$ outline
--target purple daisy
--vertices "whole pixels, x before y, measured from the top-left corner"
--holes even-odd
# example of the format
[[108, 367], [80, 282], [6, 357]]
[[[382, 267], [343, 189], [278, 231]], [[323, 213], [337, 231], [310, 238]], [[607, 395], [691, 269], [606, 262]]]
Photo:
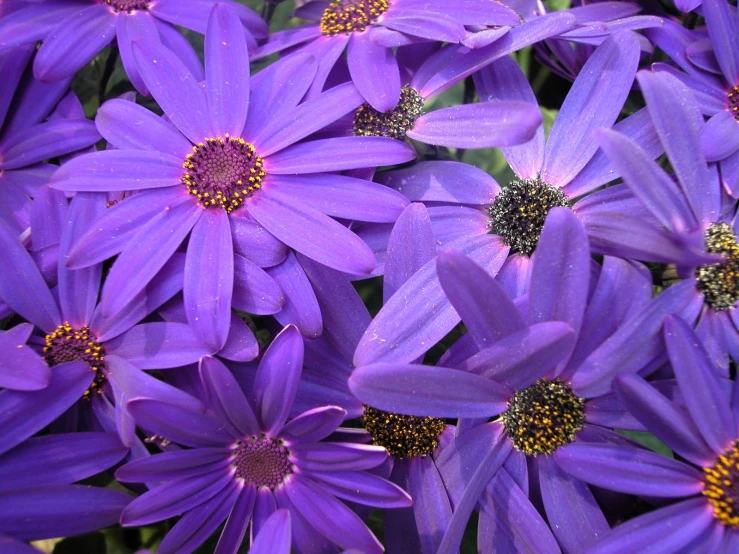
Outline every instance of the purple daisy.
[[142, 77], [172, 123], [133, 103], [114, 100], [102, 106], [96, 122], [104, 137], [118, 149], [83, 156], [64, 165], [54, 176], [53, 186], [63, 190], [141, 191], [120, 202], [90, 227], [77, 243], [67, 264], [80, 268], [120, 254], [111, 270], [100, 298], [104, 313], [118, 310], [140, 292], [190, 234], [185, 262], [184, 297], [189, 322], [213, 352], [221, 349], [227, 340], [237, 265], [253, 285], [244, 293], [258, 297], [274, 281], [261, 269], [283, 262], [288, 246], [324, 264], [354, 274], [368, 274], [374, 267], [374, 258], [368, 247], [351, 231], [329, 216], [372, 221], [394, 221], [407, 203], [403, 195], [376, 184], [325, 172], [409, 161], [416, 156], [412, 148], [396, 140], [378, 137], [348, 137], [296, 143], [361, 104], [362, 98], [352, 84], [337, 87], [312, 100], [298, 105], [315, 75], [316, 65], [310, 56], [299, 56], [269, 66], [250, 81], [247, 51], [240, 24], [228, 5], [216, 5], [211, 13], [206, 36], [206, 85], [204, 91], [184, 65], [162, 46], [138, 41], [134, 46]]
[[[702, 314], [697, 324], [697, 333], [704, 340], [714, 362], [728, 375], [729, 362], [728, 355], [739, 356], [739, 312], [736, 308], [739, 298], [735, 269], [739, 261], [735, 215], [736, 202], [723, 195], [715, 165], [708, 165], [701, 149], [699, 134], [704, 123], [693, 96], [683, 83], [670, 73], [642, 71], [637, 76], [651, 116], [674, 172], [677, 183], [630, 139], [614, 131], [599, 130], [595, 137], [623, 178], [625, 183], [659, 223], [658, 233], [677, 245], [684, 245], [680, 251], [671, 254], [672, 260], [685, 280], [677, 286], [685, 299], [703, 304]], [[716, 256], [702, 265], [691, 262], [689, 252], [702, 249], [709, 256]], [[651, 237], [643, 235], [638, 239], [647, 242]], [[696, 319], [685, 318], [692, 323]]]
[[[132, 45], [135, 40], [143, 38], [159, 40], [170, 49], [196, 74], [200, 73], [199, 59], [188, 42], [174, 26], [178, 25], [205, 34], [208, 14], [217, 0], [38, 0], [26, 2], [24, 7], [3, 18], [0, 24], [0, 52], [12, 47], [23, 45], [34, 45], [40, 40], [42, 44], [34, 62], [34, 75], [41, 81], [52, 82], [70, 78], [115, 39], [127, 74], [135, 88], [143, 94], [148, 94], [148, 89], [136, 65]], [[230, 0], [219, 0], [235, 10], [234, 17], [243, 24], [244, 34], [252, 49], [256, 49], [256, 39], [266, 38], [268, 30], [266, 23], [251, 9]]]
[[515, 12], [501, 3], [484, 0], [459, 0], [452, 5], [440, 0], [334, 0], [330, 2], [320, 1], [310, 2], [297, 11], [295, 15], [315, 22], [304, 26], [274, 33], [259, 51], [257, 57], [263, 57], [298, 45], [297, 52], [313, 54], [320, 65], [318, 74], [312, 86], [313, 91], [320, 93], [333, 66], [346, 48], [349, 71], [352, 80], [370, 106], [381, 113], [393, 109], [401, 98], [401, 81], [399, 67], [392, 49], [400, 45], [431, 41], [451, 43], [458, 43], [468, 36], [465, 25], [517, 26], [521, 20]]
[[[739, 500], [736, 495], [739, 484], [739, 443], [736, 430], [739, 426], [736, 383], [719, 378], [701, 341], [687, 323], [678, 317], [669, 317], [665, 322], [665, 341], [682, 400], [680, 404], [666, 397], [657, 389], [637, 375], [623, 374], [614, 379], [614, 387], [618, 395], [636, 418], [682, 459], [672, 458], [623, 445], [603, 444], [576, 444], [561, 454], [560, 463], [571, 475], [604, 488], [656, 499], [666, 499], [669, 504], [619, 525], [603, 538], [590, 552], [605, 553], [651, 549], [662, 552], [735, 552], [739, 547]], [[726, 394], [725, 382], [731, 386], [731, 394]]]
[[314, 552], [332, 548], [332, 544], [369, 553], [383, 552], [383, 548], [357, 515], [335, 497], [361, 504], [385, 508], [410, 506], [410, 497], [397, 486], [366, 471], [380, 465], [388, 456], [384, 448], [348, 443], [318, 442], [332, 434], [344, 419], [345, 413], [341, 408], [330, 406], [314, 409], [288, 421], [300, 377], [303, 360], [303, 340], [297, 328], [288, 325], [276, 338], [264, 354], [258, 368], [252, 397], [249, 401], [227, 368], [213, 358], [207, 357], [200, 362], [200, 375], [207, 397], [206, 410], [197, 411], [153, 398], [136, 398], [129, 401], [128, 408], [142, 427], [187, 448], [159, 454], [127, 464], [117, 471], [116, 477], [123, 482], [164, 482], [130, 503], [121, 516], [123, 526], [141, 525], [184, 514], [162, 542], [158, 552], [191, 552], [227, 520], [215, 553], [236, 553], [251, 522], [252, 537], [258, 537], [264, 530], [265, 520], [279, 508], [289, 510], [292, 522], [292, 543], [297, 552]]
[[[449, 459], [436, 459], [439, 471], [453, 497], [454, 513], [438, 552], [452, 552], [457, 548], [470, 513], [502, 464], [512, 457], [508, 467], [512, 483], [521, 483], [536, 490], [555, 537], [565, 551], [581, 551], [609, 529], [588, 485], [567, 476], [558, 464], [558, 457], [575, 443], [622, 443], [626, 439], [610, 431], [613, 427], [639, 430], [643, 427], [626, 413], [610, 390], [610, 379], [592, 371], [606, 359], [629, 371], [652, 371], [663, 363], [665, 357], [644, 338], [658, 331], [667, 312], [695, 312], [695, 304], [683, 305], [668, 292], [658, 301], [651, 301], [652, 284], [649, 272], [637, 264], [606, 256], [590, 294], [592, 262], [584, 228], [570, 210], [555, 208], [550, 212], [540, 240], [543, 246], [533, 263], [530, 293], [520, 311], [498, 283], [471, 260], [450, 249], [438, 255], [438, 279], [467, 327], [469, 333], [439, 361], [448, 367], [432, 367], [403, 363], [382, 363], [356, 368], [349, 381], [350, 389], [364, 402], [378, 409], [418, 416], [472, 418], [462, 422]], [[499, 416], [496, 421], [485, 423], [490, 416]], [[613, 345], [621, 346], [614, 355]]]
[[672, 74], [691, 90], [702, 113], [711, 118], [701, 131], [701, 144], [708, 162], [720, 162], [722, 181], [735, 197], [739, 192], [739, 31], [739, 13], [724, 0], [707, 0], [702, 3], [702, 10], [706, 21], [708, 36], [690, 31], [672, 22], [668, 22], [663, 29], [653, 29], [648, 32], [650, 39], [665, 52], [683, 71], [678, 70], [666, 64], [655, 64], [654, 69]]

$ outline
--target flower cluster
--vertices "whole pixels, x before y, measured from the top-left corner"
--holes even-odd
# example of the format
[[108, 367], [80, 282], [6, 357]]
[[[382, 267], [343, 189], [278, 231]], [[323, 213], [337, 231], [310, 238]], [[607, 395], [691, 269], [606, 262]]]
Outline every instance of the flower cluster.
[[0, 11], [0, 553], [81, 552], [372, 554], [538, 553], [739, 552], [739, 12], [730, 0], [566, 1], [454, 0], [6, 0]]

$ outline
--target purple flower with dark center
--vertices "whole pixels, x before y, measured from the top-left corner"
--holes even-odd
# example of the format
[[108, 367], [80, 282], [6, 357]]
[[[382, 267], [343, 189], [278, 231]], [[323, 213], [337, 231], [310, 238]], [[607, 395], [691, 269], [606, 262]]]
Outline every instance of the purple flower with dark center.
[[134, 46], [141, 74], [172, 123], [131, 102], [111, 100], [100, 109], [96, 123], [106, 139], [119, 149], [91, 154], [68, 162], [55, 174], [53, 186], [65, 190], [141, 191], [115, 205], [79, 239], [67, 263], [73, 268], [84, 267], [121, 253], [113, 265], [102, 293], [101, 304], [106, 314], [119, 309], [141, 291], [188, 235], [183, 294], [189, 322], [212, 351], [221, 350], [227, 339], [233, 295], [237, 290], [233, 273], [239, 268], [250, 285], [245, 295], [280, 294], [280, 289], [263, 269], [281, 263], [287, 254], [286, 245], [324, 264], [354, 274], [368, 274], [374, 267], [374, 258], [368, 247], [350, 230], [330, 217], [375, 221], [394, 221], [407, 203], [403, 195], [376, 184], [326, 172], [406, 162], [416, 157], [412, 148], [398, 141], [380, 137], [347, 137], [296, 143], [360, 105], [363, 100], [352, 83], [340, 86], [298, 106], [315, 75], [316, 65], [310, 56], [297, 56], [268, 67], [250, 81], [247, 51], [242, 28], [228, 6], [216, 5], [211, 13], [206, 40], [206, 85], [204, 90], [180, 61], [162, 46], [138, 41]]
[[[128, 450], [114, 434], [96, 432], [50, 435], [31, 438], [15, 448], [8, 449], [4, 443], [0, 448], [0, 538], [1, 552], [25, 553], [20, 541], [38, 540], [91, 532], [117, 523], [123, 509], [133, 498], [127, 494], [113, 489], [70, 484], [103, 472], [123, 459]], [[4, 420], [3, 425], [12, 423]]]
[[708, 162], [720, 162], [722, 181], [735, 197], [739, 194], [739, 31], [739, 13], [731, 8], [726, 0], [707, 0], [702, 3], [702, 10], [706, 21], [708, 36], [690, 31], [669, 21], [663, 29], [651, 29], [648, 33], [649, 38], [666, 53], [683, 71], [678, 70], [666, 64], [655, 64], [654, 69], [672, 74], [693, 92], [701, 113], [711, 118], [700, 133], [701, 144]]
[[333, 66], [346, 48], [349, 71], [352, 80], [371, 107], [380, 112], [392, 110], [401, 98], [401, 84], [400, 71], [392, 49], [401, 45], [432, 41], [458, 43], [468, 35], [464, 25], [517, 26], [520, 20], [517, 14], [502, 3], [483, 0], [458, 0], [452, 5], [440, 0], [332, 0], [311, 2], [297, 10], [296, 15], [315, 22], [305, 26], [274, 33], [260, 50], [257, 57], [266, 56], [299, 45], [298, 52], [313, 54], [319, 64], [319, 73], [311, 89], [320, 93]]
[[23, 323], [5, 331], [0, 331], [0, 388], [28, 391], [42, 389], [48, 386], [50, 377], [49, 367], [40, 355], [26, 344], [33, 331], [33, 324]]
[[[41, 0], [27, 2], [26, 6], [3, 18], [0, 24], [0, 52], [19, 45], [34, 45], [40, 40], [42, 44], [34, 62], [34, 76], [46, 83], [70, 78], [115, 39], [127, 74], [135, 88], [144, 95], [149, 93], [136, 64], [131, 43], [142, 38], [161, 42], [202, 79], [197, 55], [187, 41], [174, 26], [178, 25], [205, 34], [208, 15], [216, 0]], [[266, 38], [268, 30], [266, 23], [251, 9], [230, 0], [220, 0], [222, 4], [227, 4], [235, 11], [234, 18], [241, 22], [252, 50], [256, 49], [256, 39]]]
[[[665, 499], [671, 503], [617, 526], [589, 552], [598, 553], [652, 550], [663, 552], [735, 552], [739, 546], [739, 489], [738, 390], [736, 383], [718, 378], [707, 352], [690, 326], [679, 317], [668, 317], [665, 322], [665, 341], [682, 401], [680, 405], [635, 374], [620, 374], [614, 381], [614, 388], [624, 404], [645, 427], [681, 458], [672, 458], [625, 445], [603, 444], [576, 444], [562, 453], [559, 460], [565, 470], [578, 478], [601, 487], [654, 499]], [[725, 383], [731, 387], [731, 393], [727, 394]]]
[[53, 111], [68, 90], [71, 78], [52, 84], [43, 84], [25, 72], [34, 50], [32, 46], [8, 49], [0, 55], [0, 70], [4, 78], [0, 90], [0, 188], [4, 198], [0, 205], [0, 218], [20, 233], [29, 226], [29, 197], [33, 197], [40, 186], [47, 183], [57, 166], [43, 163], [47, 160], [72, 153], [95, 144], [101, 138], [93, 122], [83, 118], [49, 118]]
[[[585, 231], [575, 215], [565, 208], [552, 209], [541, 236], [542, 247], [533, 261], [530, 292], [521, 312], [494, 279], [467, 257], [450, 249], [437, 257], [439, 281], [469, 331], [440, 361], [446, 368], [403, 363], [379, 363], [357, 368], [349, 380], [350, 389], [364, 402], [378, 409], [418, 416], [472, 418], [460, 422], [457, 440], [448, 449], [456, 452], [451, 459], [437, 459], [437, 466], [452, 496], [454, 513], [438, 552], [452, 552], [457, 548], [469, 515], [500, 466], [508, 460], [511, 482], [538, 488], [551, 529], [564, 551], [581, 551], [609, 528], [588, 486], [567, 476], [558, 464], [558, 457], [575, 443], [622, 443], [623, 437], [611, 432], [610, 428], [642, 429], [641, 425], [628, 415], [610, 391], [610, 377], [593, 370], [604, 362], [618, 364], [621, 369], [651, 371], [663, 364], [662, 350], [653, 348], [647, 337], [659, 330], [666, 313], [694, 311], [695, 306], [678, 304], [668, 290], [660, 301], [651, 301], [652, 284], [649, 272], [643, 266], [607, 256], [590, 293], [593, 268]], [[457, 468], [453, 480], [445, 475]], [[486, 423], [489, 416], [499, 416], [494, 422]], [[529, 484], [528, 474], [539, 476]], [[468, 460], [460, 470], [460, 460]]]
[[[685, 280], [674, 287], [686, 300], [703, 304], [702, 314], [697, 324], [697, 331], [717, 366], [728, 376], [729, 353], [734, 357], [739, 355], [739, 311], [736, 307], [739, 300], [739, 247], [735, 225], [736, 202], [723, 195], [715, 165], [708, 165], [700, 146], [699, 132], [705, 123], [689, 90], [674, 76], [665, 72], [654, 73], [643, 71], [637, 77], [651, 116], [674, 172], [677, 183], [630, 139], [615, 131], [599, 130], [596, 137], [627, 185], [660, 224], [656, 238], [667, 237], [675, 244], [683, 244], [683, 250], [675, 253], [672, 262], [678, 266], [679, 273]], [[690, 261], [689, 250], [704, 249], [705, 255], [716, 257], [700, 265]], [[645, 243], [653, 239], [645, 234], [637, 238]], [[691, 323], [696, 319], [684, 318]]]
[[[670, 261], [665, 252], [683, 252], [683, 244], [674, 244], [657, 232], [658, 225], [649, 226], [651, 215], [623, 184], [597, 190], [617, 177], [608, 159], [591, 137], [592, 131], [602, 124], [613, 125], [631, 88], [639, 57], [638, 45], [631, 33], [619, 33], [606, 40], [591, 57], [565, 100], [546, 143], [542, 126], [533, 139], [524, 145], [502, 149], [517, 177], [502, 191], [493, 180], [472, 169], [453, 164], [429, 164], [416, 174], [412, 168], [392, 172], [378, 179], [417, 201], [433, 202], [429, 210], [436, 238], [440, 243], [460, 250], [493, 275], [501, 271], [510, 290], [525, 292], [528, 288], [530, 257], [536, 248], [547, 213], [555, 206], [570, 207], [586, 227], [592, 249], [602, 254]], [[354, 362], [360, 366], [377, 361], [412, 361], [441, 340], [460, 320], [438, 283], [434, 260], [426, 264], [400, 288], [396, 296], [388, 301], [368, 328], [357, 349]], [[536, 99], [522, 71], [513, 59], [501, 58], [478, 74], [476, 80], [481, 96], [491, 103], [514, 99], [536, 104]], [[617, 127], [640, 142], [655, 158], [660, 152], [660, 146], [646, 110], [618, 122]], [[383, 230], [368, 226], [358, 233], [370, 244], [382, 246]], [[658, 249], [635, 238], [634, 228], [662, 238]]]
[[215, 553], [236, 553], [251, 522], [253, 536], [259, 537], [266, 519], [277, 509], [288, 509], [292, 522], [292, 544], [297, 552], [313, 552], [333, 549], [332, 544], [371, 553], [382, 552], [383, 548], [357, 515], [336, 498], [383, 508], [405, 507], [411, 504], [410, 497], [395, 485], [366, 471], [379, 465], [388, 457], [384, 448], [350, 443], [320, 442], [336, 430], [346, 414], [340, 407], [328, 406], [308, 411], [288, 422], [300, 377], [303, 360], [303, 340], [297, 328], [289, 325], [277, 336], [260, 361], [251, 397], [249, 401], [227, 368], [208, 356], [200, 362], [200, 377], [207, 397], [205, 410], [198, 411], [152, 398], [136, 398], [128, 402], [128, 408], [141, 427], [188, 448], [159, 454], [128, 464], [117, 471], [116, 478], [126, 482], [163, 482], [132, 502], [120, 517], [123, 525], [141, 525], [184, 514], [162, 542], [158, 552], [190, 553], [226, 520]]

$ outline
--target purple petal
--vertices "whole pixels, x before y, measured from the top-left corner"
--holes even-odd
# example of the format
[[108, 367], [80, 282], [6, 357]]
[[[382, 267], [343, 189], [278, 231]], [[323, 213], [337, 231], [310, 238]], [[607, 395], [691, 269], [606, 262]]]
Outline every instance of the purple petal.
[[279, 312], [284, 304], [284, 296], [278, 284], [271, 276], [244, 257], [237, 255], [233, 255], [234, 273], [233, 293], [232, 304], [234, 308], [247, 312], [265, 315]]
[[728, 2], [721, 0], [704, 0], [702, 4], [708, 32], [711, 41], [714, 45], [714, 51], [722, 72], [728, 83], [736, 84], [739, 80], [739, 35], [736, 16], [732, 17]]
[[[252, 59], [261, 59], [270, 55], [318, 38], [322, 36], [320, 26], [311, 24], [295, 27], [281, 30], [270, 34], [268, 39], [258, 50]], [[302, 7], [309, 9], [315, 8], [316, 2], [310, 2]], [[318, 18], [319, 21], [324, 10], [321, 8]], [[294, 17], [300, 17], [300, 16], [295, 11]]]
[[545, 160], [542, 172], [542, 179], [558, 187], [567, 183], [583, 168], [596, 152], [598, 146], [591, 138], [592, 131], [599, 127], [610, 127], [615, 121], [632, 86], [639, 59], [639, 45], [633, 34], [623, 32], [608, 38], [587, 61], [564, 102], [550, 133], [545, 149]]
[[135, 89], [143, 95], [149, 96], [149, 92], [140, 75], [133, 56], [132, 43], [135, 40], [158, 36], [158, 31], [155, 22], [155, 18], [151, 17], [146, 11], [135, 11], [124, 16], [116, 17], [116, 37], [121, 61], [125, 71]]
[[162, 322], [153, 322], [138, 325], [104, 344], [108, 353], [117, 355], [142, 369], [163, 369], [183, 366], [197, 361], [202, 357], [213, 353], [201, 341], [188, 324]]
[[116, 19], [108, 5], [96, 5], [80, 9], [61, 21], [46, 35], [34, 61], [34, 75], [37, 79], [50, 82], [57, 81], [72, 75], [94, 57], [115, 38]]
[[237, 550], [242, 543], [248, 524], [251, 522], [253, 509], [255, 504], [256, 492], [254, 485], [246, 485], [241, 490], [235, 502], [217, 545], [214, 554], [231, 554]]
[[319, 485], [301, 475], [291, 480], [285, 486], [286, 494], [299, 513], [308, 520], [314, 529], [342, 548], [358, 548], [366, 554], [379, 554], [383, 552], [383, 547], [357, 515], [327, 492]]
[[407, 136], [424, 143], [449, 147], [466, 148], [484, 148], [510, 146], [524, 143], [532, 139], [542, 120], [541, 112], [537, 107], [526, 102], [512, 101], [501, 101], [455, 106], [441, 109], [422, 115], [416, 122], [412, 129], [407, 132]]
[[337, 472], [367, 470], [378, 466], [387, 460], [388, 454], [384, 447], [362, 444], [326, 442], [324, 443], [298, 443], [290, 446], [291, 458], [295, 459], [295, 464], [303, 471], [310, 474], [324, 472], [330, 474]]
[[231, 312], [231, 302], [234, 286], [234, 258], [230, 227], [227, 213], [220, 209], [206, 209], [194, 225], [187, 248], [185, 267], [183, 293], [188, 320], [194, 331], [213, 352], [218, 351], [224, 346], [228, 335]]
[[417, 457], [410, 460], [407, 480], [409, 492], [413, 499], [414, 504], [413, 511], [423, 552], [433, 552], [437, 550], [452, 514], [451, 504], [446, 491], [446, 487], [432, 457]]
[[223, 446], [230, 444], [234, 440], [228, 432], [223, 429], [223, 424], [216, 419], [182, 406], [147, 398], [135, 398], [127, 403], [128, 410], [140, 426], [156, 434], [183, 445], [196, 448], [200, 447]]
[[230, 464], [232, 451], [225, 447], [219, 447], [169, 451], [134, 460], [124, 465], [115, 472], [116, 479], [122, 482], [151, 482], [166, 481], [191, 476], [198, 476], [210, 473], [220, 468], [225, 468]]
[[291, 251], [282, 263], [266, 271], [274, 279], [283, 293], [282, 309], [274, 316], [284, 326], [292, 323], [297, 326], [303, 336], [307, 338], [315, 338], [321, 335], [323, 327], [321, 311], [313, 289], [302, 267], [294, 254]]
[[340, 271], [355, 274], [367, 274], [374, 268], [375, 262], [373, 254], [362, 240], [341, 224], [307, 206], [301, 206], [296, 202], [287, 205], [281, 198], [271, 198], [264, 189], [261, 194], [254, 198], [249, 205], [249, 213], [273, 235], [292, 248], [317, 261]]
[[276, 266], [283, 261], [288, 251], [287, 246], [268, 232], [259, 224], [251, 218], [241, 216], [245, 214], [232, 213], [229, 219], [231, 224], [232, 236], [235, 253], [245, 257], [261, 268]]
[[184, 162], [185, 156], [191, 152], [191, 144], [173, 125], [149, 110], [130, 101], [119, 99], [113, 99], [104, 103], [98, 110], [95, 121], [96, 127], [106, 140], [117, 147], [126, 150], [132, 149], [137, 150], [162, 152], [178, 158]]
[[512, 393], [504, 386], [474, 374], [448, 368], [396, 363], [378, 363], [360, 367], [353, 372], [349, 380], [349, 389], [363, 402], [384, 411], [419, 416], [448, 417], [452, 418], [492, 416], [503, 412]]
[[281, 438], [293, 443], [312, 442], [317, 442], [325, 438], [335, 431], [337, 427], [341, 424], [346, 416], [347, 411], [335, 406], [325, 406], [327, 407], [316, 408], [305, 412], [294, 418], [286, 424], [280, 433]]
[[[159, 33], [161, 42], [179, 57], [188, 68], [198, 82], [202, 82], [205, 78], [204, 71], [199, 57], [195, 50], [186, 37], [176, 27], [161, 19], [154, 17], [153, 20]], [[156, 7], [150, 5], [150, 9]]]
[[14, 390], [31, 391], [46, 388], [50, 381], [51, 374], [48, 366], [41, 356], [25, 344], [33, 330], [33, 325], [29, 323], [22, 323], [6, 331], [0, 331], [0, 387]]
[[727, 110], [720, 112], [711, 118], [700, 131], [700, 135], [701, 143], [706, 159], [710, 162], [722, 160], [739, 150], [739, 129], [737, 129], [737, 122], [733, 113]]
[[393, 139], [382, 137], [340, 137], [312, 141], [294, 145], [270, 156], [265, 162], [270, 172], [274, 174], [298, 174], [324, 172], [399, 164], [414, 160], [417, 153], [407, 144]]
[[227, 4], [215, 4], [209, 15], [205, 37], [205, 55], [206, 93], [211, 125], [216, 135], [223, 137], [227, 134], [240, 138], [246, 122], [249, 99], [249, 56], [243, 27], [232, 7]]
[[387, 480], [365, 471], [347, 471], [345, 472], [320, 472], [312, 475], [328, 492], [339, 498], [364, 505], [384, 509], [409, 507], [412, 503], [411, 497], [402, 488]]
[[256, 407], [264, 432], [273, 435], [279, 432], [288, 417], [294, 401], [302, 369], [304, 350], [303, 339], [295, 325], [286, 326], [277, 336], [265, 352], [259, 364], [254, 385], [254, 394], [257, 400]]
[[361, 94], [371, 106], [380, 112], [385, 112], [393, 109], [397, 104], [400, 97], [401, 86], [399, 68], [392, 49], [373, 44], [365, 33], [353, 33], [349, 41], [347, 52], [347, 63], [352, 80]]
[[32, 230], [31, 250], [38, 251], [50, 246], [59, 244], [62, 230], [67, 221], [68, 202], [64, 194], [47, 186], [43, 186], [36, 192], [30, 211], [30, 222]]
[[141, 76], [154, 98], [174, 125], [193, 143], [198, 144], [206, 138], [215, 136], [210, 121], [206, 94], [181, 60], [164, 46], [148, 40], [140, 40], [133, 43], [134, 56]]
[[665, 320], [665, 342], [671, 362], [688, 410], [706, 443], [716, 452], [722, 452], [729, 447], [736, 434], [733, 417], [730, 406], [723, 396], [715, 367], [693, 330], [680, 317], [668, 316]]
[[222, 421], [226, 422], [236, 437], [259, 434], [259, 425], [256, 417], [237, 381], [223, 363], [216, 359], [208, 356], [201, 359], [199, 373], [208, 398], [208, 404]]
[[259, 354], [259, 345], [255, 336], [252, 331], [242, 318], [232, 312], [230, 320], [230, 325], [228, 338], [223, 348], [218, 352], [218, 356], [228, 360], [240, 362], [247, 362], [255, 359]]
[[290, 511], [286, 509], [279, 509], [272, 514], [264, 523], [259, 533], [253, 542], [249, 552], [252, 554], [290, 554], [291, 539], [291, 522]]
[[[466, 0], [455, 7], [454, 18], [466, 25], [509, 25], [514, 26], [520, 24], [520, 16], [510, 8], [502, 4], [496, 3], [492, 4], [486, 0]], [[450, 16], [445, 2], [428, 2], [428, 0], [404, 0], [403, 8], [421, 9], [440, 16]]]

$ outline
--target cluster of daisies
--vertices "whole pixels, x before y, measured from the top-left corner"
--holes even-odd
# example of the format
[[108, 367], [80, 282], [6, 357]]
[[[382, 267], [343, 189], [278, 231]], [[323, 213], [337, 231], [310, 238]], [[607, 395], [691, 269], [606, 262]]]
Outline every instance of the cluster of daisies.
[[[739, 552], [739, 323], [739, 11], [731, 1], [334, 0], [239, 2], [228, 0], [5, 0], [0, 12], [0, 554], [33, 554], [54, 544], [95, 554], [83, 534], [124, 553], [374, 554], [537, 553]], [[506, 162], [495, 178], [470, 162], [471, 151]], [[98, 70], [91, 102], [78, 97], [91, 68]], [[269, 30], [276, 10], [293, 15]], [[536, 79], [521, 68], [539, 67]]]

